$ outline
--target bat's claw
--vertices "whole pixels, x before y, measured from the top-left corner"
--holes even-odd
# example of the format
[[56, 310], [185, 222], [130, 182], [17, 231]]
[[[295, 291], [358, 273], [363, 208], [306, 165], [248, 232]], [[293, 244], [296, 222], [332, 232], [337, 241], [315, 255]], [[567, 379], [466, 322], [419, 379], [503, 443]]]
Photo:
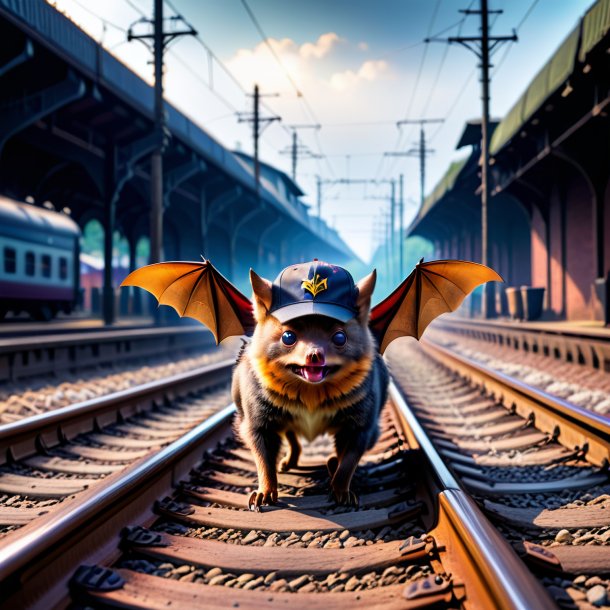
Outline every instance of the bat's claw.
[[339, 505], [352, 507], [357, 508], [359, 507], [359, 498], [357, 494], [351, 490], [338, 490], [332, 489], [329, 495], [329, 500], [336, 502]]
[[334, 456], [329, 457], [327, 461], [327, 469], [331, 478], [333, 477], [338, 466], [338, 460], [337, 456], [332, 455]]
[[261, 512], [263, 505], [272, 505], [276, 503], [278, 498], [278, 494], [277, 490], [265, 491], [258, 490], [251, 493], [248, 500], [248, 507], [250, 511], [257, 512]]
[[291, 459], [287, 457], [284, 457], [280, 462], [278, 468], [279, 472], [287, 472], [292, 468], [296, 467], [297, 465], [296, 461]]

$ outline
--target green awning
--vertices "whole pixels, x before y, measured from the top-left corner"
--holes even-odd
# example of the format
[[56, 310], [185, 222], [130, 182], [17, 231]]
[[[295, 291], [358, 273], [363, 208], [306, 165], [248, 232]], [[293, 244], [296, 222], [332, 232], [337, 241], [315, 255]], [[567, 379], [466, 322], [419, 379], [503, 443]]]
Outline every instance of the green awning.
[[496, 129], [490, 141], [490, 154], [495, 155], [519, 130], [523, 123], [523, 108], [525, 101], [525, 95], [522, 95], [500, 123]]
[[452, 162], [444, 175], [437, 184], [433, 190], [426, 198], [418, 214], [418, 219], [420, 219], [428, 213], [453, 187], [459, 175], [470, 157], [469, 157]]
[[581, 26], [580, 22], [564, 40], [557, 50], [537, 74], [520, 98], [507, 114], [494, 133], [490, 143], [490, 154], [494, 155], [510, 140], [517, 134], [524, 125], [544, 104], [548, 98], [563, 86], [574, 70]]
[[583, 18], [583, 33], [579, 56], [579, 61], [584, 62], [588, 53], [600, 42], [610, 29], [610, 0], [598, 0], [589, 10]]

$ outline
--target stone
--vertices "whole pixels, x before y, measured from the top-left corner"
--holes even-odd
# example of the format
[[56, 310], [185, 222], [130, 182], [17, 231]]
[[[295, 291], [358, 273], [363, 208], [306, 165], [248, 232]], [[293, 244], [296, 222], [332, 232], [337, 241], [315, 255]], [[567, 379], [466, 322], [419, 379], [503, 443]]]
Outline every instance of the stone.
[[288, 582], [284, 579], [278, 579], [271, 583], [271, 584], [269, 588], [270, 591], [280, 591], [284, 589]]
[[196, 572], [190, 572], [188, 573], [183, 575], [180, 579], [180, 581], [185, 582], [194, 582], [195, 580], [198, 576]]
[[221, 568], [215, 567], [208, 570], [205, 574], [205, 578], [210, 579], [221, 574], [222, 574], [222, 572]]
[[251, 590], [257, 587], [262, 584], [263, 584], [264, 580], [265, 579], [261, 576], [258, 577], [246, 583], [243, 587], [244, 590]]
[[265, 585], [269, 585], [274, 582], [277, 576], [277, 572], [271, 572], [266, 575], [264, 579], [264, 583]]
[[608, 600], [608, 596], [606, 588], [603, 585], [599, 584], [587, 590], [586, 595], [587, 601], [593, 605], [597, 607], [601, 607], [606, 605]]
[[276, 546], [280, 542], [281, 538], [279, 534], [277, 533], [273, 533], [268, 537], [263, 546]]
[[603, 583], [602, 579], [598, 576], [592, 576], [585, 581], [585, 587], [588, 589], [597, 585], [603, 584]]
[[242, 540], [242, 544], [249, 544], [253, 542], [259, 538], [259, 533], [255, 530], [251, 530]]
[[573, 538], [570, 532], [566, 529], [562, 529], [557, 533], [555, 537], [555, 541], [561, 543], [567, 543], [572, 542]]
[[255, 575], [251, 573], [245, 573], [240, 575], [237, 579], [238, 584], [242, 585], [250, 581], [255, 578]]
[[288, 581], [288, 585], [292, 590], [296, 590], [298, 589], [305, 584], [309, 582], [310, 582], [310, 576], [307, 574], [305, 574], [301, 576], [296, 578], [289, 582]]
[[216, 576], [215, 576], [209, 580], [208, 584], [211, 585], [222, 585], [226, 583], [226, 582], [232, 578], [229, 574], [220, 574]]

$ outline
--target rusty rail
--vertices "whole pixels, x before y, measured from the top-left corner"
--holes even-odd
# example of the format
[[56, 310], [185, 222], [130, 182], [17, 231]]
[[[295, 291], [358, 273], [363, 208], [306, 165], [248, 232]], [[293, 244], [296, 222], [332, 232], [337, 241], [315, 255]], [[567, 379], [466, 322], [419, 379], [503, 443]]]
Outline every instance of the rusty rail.
[[76, 331], [21, 337], [0, 337], [0, 381], [15, 380], [34, 376], [53, 374], [68, 370], [80, 370], [89, 367], [155, 356], [164, 353], [183, 351], [187, 352], [211, 348], [214, 344], [212, 335], [203, 328], [187, 326], [175, 326], [171, 327]]
[[518, 610], [528, 610], [532, 608], [546, 609], [557, 608], [544, 588], [534, 577], [507, 542], [492, 525], [451, 473], [396, 385], [392, 382], [390, 388], [390, 396], [410, 431], [411, 438], [424, 450], [437, 479], [443, 486], [439, 494], [439, 527], [451, 528], [460, 555], [466, 560], [463, 565], [454, 567], [466, 571], [474, 583], [479, 597], [485, 599], [487, 594], [492, 598], [495, 608]]
[[[118, 558], [121, 543], [120, 532], [124, 527], [135, 523], [149, 527], [156, 518], [153, 509], [154, 503], [174, 488], [179, 480], [186, 478], [204, 449], [212, 449], [218, 440], [229, 435], [234, 406], [230, 405], [157, 453], [108, 478], [104, 485], [78, 494], [78, 503], [67, 503], [53, 511], [49, 518], [24, 527], [23, 534], [3, 545], [0, 554], [0, 592], [13, 602], [26, 606], [38, 603], [62, 604], [67, 602], [69, 578], [82, 562], [110, 565]], [[404, 433], [408, 448], [405, 465], [415, 455], [415, 477], [420, 485], [428, 488], [431, 500], [427, 517], [428, 540], [443, 541], [433, 554], [442, 559], [442, 567], [451, 577], [441, 576], [441, 589], [450, 578], [454, 601], [468, 608], [496, 608], [522, 610], [533, 607], [544, 609], [555, 607], [545, 590], [529, 573], [513, 551], [488, 522], [448, 469], [394, 383], [389, 389], [393, 416]], [[234, 593], [248, 608], [267, 597], [259, 591], [248, 601], [245, 590]], [[294, 593], [289, 595], [297, 604], [316, 600], [313, 593]], [[406, 599], [393, 598], [391, 607], [415, 607]], [[172, 515], [173, 508], [164, 508], [157, 503], [157, 514], [160, 509]], [[331, 596], [341, 606], [348, 598]], [[389, 448], [394, 441], [388, 436], [382, 443]], [[203, 595], [211, 589], [206, 585], [196, 594]], [[402, 513], [409, 514], [418, 507], [412, 505]], [[387, 515], [382, 519], [397, 513], [397, 509], [388, 510]], [[246, 519], [246, 530], [256, 526]], [[363, 512], [354, 512], [353, 517], [363, 517]], [[278, 601], [289, 594], [276, 594]], [[222, 364], [207, 368], [222, 370]], [[355, 607], [370, 597], [368, 593]], [[236, 515], [235, 510], [221, 514]], [[304, 519], [312, 517], [305, 510]], [[380, 548], [375, 545], [360, 550]], [[398, 586], [386, 590], [399, 591]], [[214, 588], [214, 595], [223, 595]], [[351, 554], [346, 548], [344, 558]]]
[[563, 361], [577, 363], [595, 369], [610, 371], [610, 334], [607, 329], [566, 327], [562, 326], [558, 323], [544, 323], [528, 322], [524, 323], [487, 320], [464, 319], [454, 316], [448, 319], [440, 319], [435, 321], [432, 327], [446, 332], [512, 348], [526, 352], [532, 352]]
[[229, 380], [234, 360], [226, 360], [176, 375], [64, 407], [12, 423], [0, 427], [0, 463], [33, 455], [40, 448], [52, 447], [103, 424], [116, 420], [118, 412], [123, 416], [150, 408], [155, 402], [160, 403], [168, 397], [186, 393], [192, 389], [199, 389], [208, 385]]
[[428, 340], [423, 340], [421, 343], [425, 351], [464, 377], [470, 377], [522, 417], [533, 421], [536, 428], [551, 435], [560, 443], [570, 449], [581, 449], [586, 455], [587, 460], [596, 465], [603, 466], [610, 463], [610, 419], [592, 411], [584, 409], [502, 373]]

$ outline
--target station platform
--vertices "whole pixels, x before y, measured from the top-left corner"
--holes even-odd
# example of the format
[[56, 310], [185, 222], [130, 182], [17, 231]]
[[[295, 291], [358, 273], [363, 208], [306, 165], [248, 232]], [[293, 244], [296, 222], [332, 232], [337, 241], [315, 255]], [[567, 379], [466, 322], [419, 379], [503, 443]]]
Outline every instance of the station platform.
[[602, 321], [586, 320], [560, 321], [545, 321], [541, 320], [531, 321], [521, 321], [508, 318], [500, 318], [488, 320], [464, 317], [453, 314], [449, 317], [445, 317], [438, 320], [437, 324], [449, 323], [453, 322], [461, 324], [466, 324], [486, 328], [509, 329], [572, 336], [586, 336], [610, 341], [610, 326], [605, 326]]
[[511, 346], [516, 349], [554, 357], [559, 360], [587, 365], [595, 369], [610, 372], [610, 328], [605, 326], [600, 322], [586, 320], [580, 321], [519, 321], [508, 319], [483, 320], [451, 315], [435, 320], [430, 328], [496, 344]]
[[20, 337], [36, 335], [44, 335], [88, 332], [93, 331], [121, 330], [145, 328], [153, 325], [153, 317], [133, 317], [120, 319], [110, 326], [104, 325], [103, 320], [98, 317], [73, 317], [65, 316], [46, 322], [33, 321], [27, 318], [6, 318], [0, 325], [0, 338]]

